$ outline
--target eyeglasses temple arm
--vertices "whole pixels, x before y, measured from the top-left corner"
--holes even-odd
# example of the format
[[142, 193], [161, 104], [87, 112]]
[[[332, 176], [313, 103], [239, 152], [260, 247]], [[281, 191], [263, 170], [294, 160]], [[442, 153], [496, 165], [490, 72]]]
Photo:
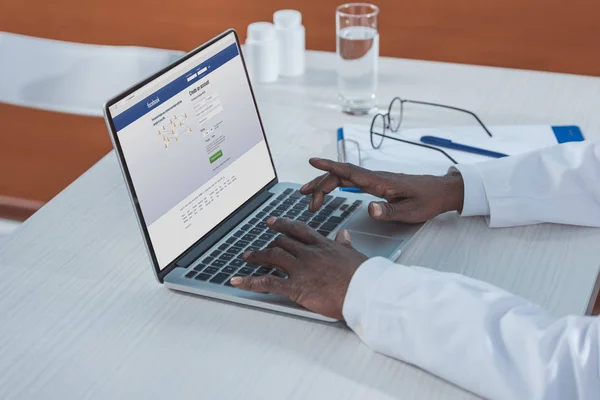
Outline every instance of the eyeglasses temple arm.
[[447, 157], [453, 164], [457, 164], [459, 163], [443, 150], [439, 148], [432, 146], [420, 143], [418, 143], [386, 135], [374, 132], [371, 132], [372, 135], [377, 135], [386, 138], [398, 141], [404, 143], [413, 145], [426, 148], [437, 151], [441, 153]]
[[469, 114], [475, 118], [488, 135], [489, 137], [493, 137], [493, 136], [486, 126], [475, 113], [467, 110], [451, 106], [441, 104], [425, 102], [413, 100], [401, 100], [402, 102], [406, 102], [408, 103], [425, 105], [434, 106], [440, 107], [457, 111], [463, 112]]

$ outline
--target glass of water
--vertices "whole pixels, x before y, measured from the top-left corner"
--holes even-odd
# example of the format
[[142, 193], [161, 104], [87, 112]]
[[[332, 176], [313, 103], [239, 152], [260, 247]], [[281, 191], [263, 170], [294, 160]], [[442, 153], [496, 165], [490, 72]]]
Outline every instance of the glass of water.
[[342, 103], [342, 110], [346, 113], [357, 115], [366, 114], [375, 107], [375, 94], [377, 86], [379, 46], [378, 21], [379, 8], [375, 5], [364, 3], [348, 3], [336, 8], [336, 24], [337, 42], [336, 46], [337, 58], [337, 75], [339, 96]]

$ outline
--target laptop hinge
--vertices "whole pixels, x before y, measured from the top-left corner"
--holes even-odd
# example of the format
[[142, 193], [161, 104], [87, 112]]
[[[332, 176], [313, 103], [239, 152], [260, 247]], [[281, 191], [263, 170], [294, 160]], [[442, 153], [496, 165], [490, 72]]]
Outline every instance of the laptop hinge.
[[262, 191], [256, 198], [252, 200], [227, 220], [218, 228], [194, 247], [193, 247], [174, 264], [178, 267], [182, 267], [186, 268], [220, 240], [245, 219], [273, 195], [269, 190], [272, 186], [271, 186]]

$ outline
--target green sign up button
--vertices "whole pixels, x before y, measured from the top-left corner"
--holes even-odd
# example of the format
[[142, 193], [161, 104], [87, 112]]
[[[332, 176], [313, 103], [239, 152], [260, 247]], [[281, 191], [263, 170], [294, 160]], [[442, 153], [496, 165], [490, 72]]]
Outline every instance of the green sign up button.
[[221, 157], [222, 157], [223, 154], [221, 150], [220, 150], [208, 158], [211, 164], [213, 163]]

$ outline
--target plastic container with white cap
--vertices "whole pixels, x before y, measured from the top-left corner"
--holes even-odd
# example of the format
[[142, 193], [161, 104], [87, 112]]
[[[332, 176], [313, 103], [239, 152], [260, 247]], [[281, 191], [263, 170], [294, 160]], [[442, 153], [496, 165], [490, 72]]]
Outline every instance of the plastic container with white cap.
[[277, 10], [273, 16], [274, 24], [276, 29], [279, 45], [279, 56], [280, 74], [284, 76], [298, 76], [303, 74], [305, 70], [305, 29], [302, 23], [302, 15], [298, 10]]
[[266, 22], [257, 22], [249, 25], [247, 31], [247, 38], [245, 44], [245, 57], [250, 77], [253, 82], [262, 83], [273, 82], [277, 80], [279, 73], [279, 60], [277, 35], [275, 27], [272, 23]]

